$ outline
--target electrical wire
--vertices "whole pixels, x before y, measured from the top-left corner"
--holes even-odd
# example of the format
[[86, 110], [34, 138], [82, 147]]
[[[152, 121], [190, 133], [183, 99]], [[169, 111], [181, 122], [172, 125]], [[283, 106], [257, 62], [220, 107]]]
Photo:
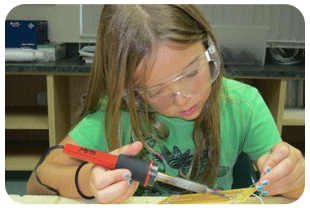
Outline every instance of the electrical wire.
[[[260, 204], [264, 204], [264, 202], [262, 198], [262, 194], [260, 192], [256, 191], [256, 192], [253, 193], [249, 196], [253, 196], [258, 199], [260, 199], [258, 200], [262, 203]], [[251, 184], [253, 185], [249, 186], [250, 187], [248, 188], [255, 187], [256, 184]], [[254, 193], [258, 192], [259, 195], [258, 195]]]
[[262, 198], [260, 197], [262, 196], [259, 196], [254, 193], [252, 195], [251, 193], [251, 197], [253, 195], [255, 197], [260, 200], [261, 204], [264, 204], [264, 202]]
[[271, 47], [269, 51], [272, 58], [274, 60], [280, 64], [291, 65], [299, 63], [303, 60], [305, 53], [306, 52], [302, 49], [291, 49], [279, 48], [275, 48]]
[[33, 172], [35, 176], [37, 181], [42, 185], [48, 189], [56, 193], [56, 195], [60, 196], [60, 194], [57, 190], [52, 187], [45, 184], [40, 180], [37, 170], [40, 165], [44, 162], [45, 158], [49, 155], [52, 150], [57, 149], [62, 149], [65, 147], [62, 145], [56, 145], [52, 147], [51, 147], [46, 151], [45, 151], [43, 155], [35, 167]]

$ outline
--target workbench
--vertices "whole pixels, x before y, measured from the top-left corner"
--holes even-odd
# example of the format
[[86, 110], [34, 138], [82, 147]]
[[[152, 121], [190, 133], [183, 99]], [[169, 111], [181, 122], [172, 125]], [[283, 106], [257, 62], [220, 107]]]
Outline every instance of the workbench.
[[[28, 195], [24, 196], [14, 195], [9, 195], [10, 198], [15, 201], [19, 203], [26, 204], [98, 204], [98, 203], [95, 199], [91, 200], [79, 199], [72, 199], [63, 197], [55, 196], [32, 196]], [[133, 196], [128, 199], [125, 203], [126, 204], [156, 204], [161, 201], [165, 199], [167, 197], [139, 197]], [[294, 199], [285, 198], [280, 196], [271, 197], [273, 196], [270, 196], [266, 197], [262, 197], [264, 204], [288, 204], [297, 201]], [[253, 197], [249, 197], [246, 202], [245, 204], [260, 204], [261, 202], [257, 198]]]

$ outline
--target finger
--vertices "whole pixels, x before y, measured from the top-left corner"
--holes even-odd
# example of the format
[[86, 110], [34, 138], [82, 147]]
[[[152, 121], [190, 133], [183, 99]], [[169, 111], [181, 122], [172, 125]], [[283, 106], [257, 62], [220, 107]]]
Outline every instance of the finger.
[[269, 192], [278, 191], [278, 189], [281, 189], [286, 188], [286, 190], [284, 191], [291, 190], [292, 190], [298, 187], [296, 183], [298, 183], [298, 178], [299, 180], [302, 175], [303, 174], [297, 175], [299, 176], [294, 176], [293, 173], [290, 173], [282, 178], [276, 182], [272, 184], [266, 186], [265, 189], [266, 190]]
[[[300, 170], [300, 168], [296, 166], [299, 165], [303, 163], [303, 158], [299, 150], [298, 150], [291, 146], [287, 144], [282, 145], [284, 146], [279, 147], [273, 151], [271, 155], [273, 155], [277, 156], [276, 154], [280, 153], [281, 154], [288, 152], [290, 154], [286, 155], [286, 154], [279, 158], [279, 159], [283, 157], [283, 156], [287, 156], [287, 157], [278, 162], [276, 166], [272, 166], [269, 161], [269, 165], [271, 165], [269, 173], [265, 174], [260, 178], [262, 179], [266, 179], [266, 178], [270, 180], [270, 183], [273, 183], [282, 178], [288, 174], [294, 171], [295, 175], [298, 172], [295, 170]], [[270, 156], [265, 163], [265, 167], [267, 165], [269, 160], [270, 160]], [[303, 168], [302, 165], [299, 167]], [[286, 149], [281, 149], [284, 148]]]
[[262, 177], [261, 178], [258, 184], [259, 185], [262, 187], [264, 191], [268, 191], [268, 192], [272, 189], [281, 188], [285, 186], [291, 186], [295, 181], [298, 177], [296, 174], [297, 170], [293, 169], [293, 172], [290, 172], [290, 170], [286, 171], [287, 170], [283, 170], [280, 172], [277, 171], [277, 167], [275, 167], [271, 172], [267, 174]]
[[257, 162], [257, 166], [260, 172], [263, 173], [265, 172], [263, 172], [263, 168], [265, 164], [265, 163], [267, 160], [269, 156], [269, 153], [264, 154], [262, 157], [261, 156]]
[[282, 142], [280, 143], [275, 145], [271, 150], [268, 157], [265, 161], [264, 164], [261, 169], [263, 173], [267, 173], [283, 160], [288, 157], [290, 153], [290, 149], [288, 145], [286, 143]]
[[[299, 175], [298, 177], [294, 182], [294, 184], [288, 184], [280, 185], [279, 183], [279, 186], [272, 188], [266, 188], [265, 190], [265, 194], [268, 195], [275, 195], [284, 194], [300, 188], [302, 187], [305, 181], [305, 177], [303, 173], [300, 177]], [[273, 186], [276, 186], [277, 182], [276, 184]]]
[[112, 201], [109, 203], [115, 203], [113, 204], [119, 203], [123, 203], [127, 200], [132, 196], [133, 196], [139, 185], [139, 182], [134, 181], [128, 189], [125, 194], [124, 194]]
[[94, 167], [92, 173], [92, 182], [96, 190], [100, 190], [114, 183], [121, 181], [128, 181], [131, 177], [132, 174], [131, 173], [129, 170], [125, 169], [107, 170], [101, 167], [97, 166], [98, 167]]
[[109, 203], [126, 193], [126, 192], [129, 188], [131, 184], [128, 183], [128, 181], [119, 181], [97, 192], [97, 196], [96, 197], [99, 202], [104, 203]]
[[111, 154], [117, 155], [121, 154], [130, 155], [137, 155], [141, 150], [143, 146], [144, 145], [140, 142], [135, 142], [131, 144], [125, 146], [112, 151]]
[[[300, 177], [304, 175], [304, 162], [302, 159], [295, 164], [294, 164], [292, 169], [289, 169], [292, 167], [288, 166], [285, 169], [290, 173], [287, 173], [287, 175], [280, 177], [281, 176], [276, 174], [275, 177], [279, 179], [276, 180], [271, 178], [269, 183], [266, 187], [267, 190], [284, 187], [284, 186], [288, 186], [292, 189], [296, 187], [295, 181], [299, 179], [299, 177]], [[266, 176], [268, 181], [269, 177], [267, 176]]]
[[290, 152], [289, 156], [282, 161], [276, 166], [268, 173], [263, 175], [260, 180], [260, 182], [256, 184], [257, 189], [269, 194], [273, 195], [276, 193], [283, 193], [285, 188], [285, 191], [291, 191], [297, 188], [300, 184], [297, 185], [297, 180], [300, 180], [300, 177], [304, 176], [304, 159], [300, 151], [293, 147], [287, 144], [289, 148]]
[[281, 179], [285, 176], [289, 174], [294, 168], [294, 166], [292, 162], [293, 161], [288, 158], [287, 158], [283, 160], [274, 167], [266, 174], [265, 174], [260, 178], [261, 182], [266, 182], [268, 183], [262, 184], [266, 186], [267, 184], [270, 185], [276, 182]]

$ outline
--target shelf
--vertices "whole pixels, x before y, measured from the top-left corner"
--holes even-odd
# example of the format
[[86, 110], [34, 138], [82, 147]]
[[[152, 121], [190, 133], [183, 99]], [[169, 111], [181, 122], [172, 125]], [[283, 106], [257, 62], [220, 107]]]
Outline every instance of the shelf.
[[5, 139], [8, 141], [24, 141], [28, 142], [29, 141], [44, 141], [48, 142], [49, 140], [49, 130], [45, 130], [27, 129], [5, 129]]
[[43, 154], [26, 154], [22, 155], [18, 154], [19, 155], [10, 154], [6, 154], [5, 159], [5, 170], [11, 170], [9, 171], [18, 170], [18, 171], [21, 170], [21, 171], [28, 170], [32, 171], [33, 170], [40, 159], [42, 155]]
[[299, 108], [285, 108], [284, 112], [283, 117], [282, 125], [287, 126], [291, 125], [292, 126], [304, 126], [305, 124], [305, 109]]
[[44, 152], [48, 149], [49, 145], [48, 141], [14, 141], [6, 140], [5, 147], [5, 170], [30, 170], [32, 171], [42, 156]]
[[17, 107], [6, 107], [5, 120], [5, 129], [49, 129], [48, 119], [48, 115], [46, 110], [44, 109], [33, 108]]
[[305, 154], [305, 126], [297, 126], [293, 125], [295, 126], [283, 126], [281, 137], [282, 137], [282, 140], [286, 142], [300, 150], [303, 153], [301, 154]]

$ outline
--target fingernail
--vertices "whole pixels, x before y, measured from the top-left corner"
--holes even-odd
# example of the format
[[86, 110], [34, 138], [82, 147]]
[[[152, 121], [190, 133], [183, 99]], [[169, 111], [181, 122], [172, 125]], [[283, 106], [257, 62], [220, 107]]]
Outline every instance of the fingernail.
[[129, 173], [125, 173], [124, 175], [124, 179], [125, 178], [129, 180], [130, 178], [130, 177]]
[[268, 181], [266, 180], [262, 180], [261, 183], [261, 185], [266, 186], [268, 185]]
[[267, 168], [266, 166], [266, 171], [267, 173], [271, 171], [271, 169], [269, 165]]
[[257, 184], [256, 189], [260, 191], [264, 190], [264, 188], [262, 186], [258, 185]]
[[268, 191], [264, 191], [263, 190], [262, 195], [267, 195], [268, 193]]
[[133, 181], [131, 177], [128, 182], [129, 185], [131, 185]]

